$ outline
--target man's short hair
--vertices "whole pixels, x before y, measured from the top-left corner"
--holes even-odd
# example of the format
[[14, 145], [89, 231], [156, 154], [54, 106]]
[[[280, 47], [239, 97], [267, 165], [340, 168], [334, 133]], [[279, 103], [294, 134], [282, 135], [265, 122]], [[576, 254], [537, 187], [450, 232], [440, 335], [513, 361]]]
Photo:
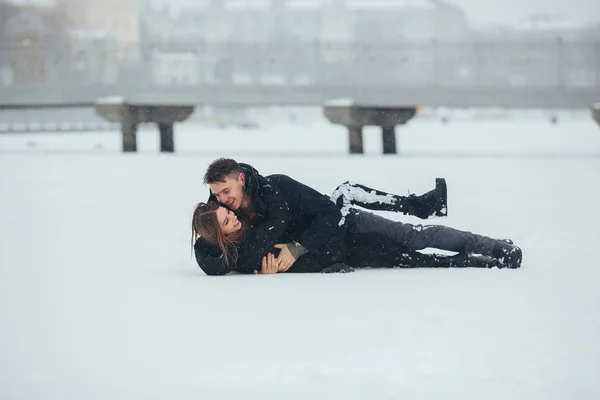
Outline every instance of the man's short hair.
[[204, 184], [210, 184], [218, 182], [225, 182], [227, 177], [233, 174], [238, 174], [242, 172], [240, 165], [235, 160], [227, 158], [220, 158], [215, 160], [209, 165], [207, 170], [203, 178]]

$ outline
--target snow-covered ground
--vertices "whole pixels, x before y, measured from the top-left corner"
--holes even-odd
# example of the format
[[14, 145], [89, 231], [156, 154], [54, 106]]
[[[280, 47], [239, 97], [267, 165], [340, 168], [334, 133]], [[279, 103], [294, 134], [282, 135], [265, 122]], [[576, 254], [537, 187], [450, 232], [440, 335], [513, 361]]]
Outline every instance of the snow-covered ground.
[[[441, 122], [416, 119], [398, 130], [400, 156], [381, 156], [380, 133], [373, 127], [365, 131], [365, 155], [348, 156], [346, 131], [317, 117], [307, 120], [265, 119], [259, 129], [218, 128], [198, 123], [176, 126], [176, 154], [157, 153], [158, 133], [147, 129], [140, 132], [138, 154], [121, 154], [119, 133], [0, 134], [0, 398], [5, 399], [308, 399], [600, 399], [600, 263], [596, 248], [600, 240], [600, 129], [590, 118], [566, 120], [553, 127], [546, 119]], [[422, 192], [433, 187], [435, 177], [445, 176], [449, 186], [449, 217], [430, 221], [497, 237], [509, 237], [524, 249], [524, 261], [521, 270], [361, 270], [351, 274], [206, 277], [190, 254], [190, 216], [195, 203], [208, 197], [201, 178], [208, 163], [218, 156], [231, 156], [254, 165], [262, 174], [286, 173], [328, 194], [344, 179], [399, 193]], [[383, 213], [392, 219], [417, 222], [405, 216]]]

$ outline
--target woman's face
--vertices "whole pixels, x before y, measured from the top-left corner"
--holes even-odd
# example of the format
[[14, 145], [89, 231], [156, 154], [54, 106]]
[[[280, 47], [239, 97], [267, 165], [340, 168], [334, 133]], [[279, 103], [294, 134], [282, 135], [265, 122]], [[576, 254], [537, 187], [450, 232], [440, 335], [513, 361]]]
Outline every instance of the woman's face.
[[235, 214], [230, 210], [229, 210], [224, 207], [220, 206], [216, 211], [217, 219], [221, 227], [222, 231], [225, 236], [237, 231], [241, 228], [241, 222], [239, 222]]

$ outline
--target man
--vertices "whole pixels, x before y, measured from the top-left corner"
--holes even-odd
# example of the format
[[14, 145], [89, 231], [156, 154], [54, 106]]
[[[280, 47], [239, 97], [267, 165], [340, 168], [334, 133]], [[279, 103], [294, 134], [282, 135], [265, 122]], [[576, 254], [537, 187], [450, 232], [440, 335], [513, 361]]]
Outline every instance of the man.
[[[239, 219], [254, 226], [242, 245], [239, 270], [249, 273], [260, 268], [263, 256], [272, 251], [276, 243], [285, 243], [276, 260], [278, 272], [293, 271], [293, 266], [301, 256], [304, 262], [301, 268], [306, 271], [310, 263], [318, 263], [321, 267], [345, 262], [345, 238], [346, 232], [341, 226], [342, 213], [339, 206], [327, 196], [285, 175], [271, 175], [263, 177], [252, 166], [221, 157], [210, 164], [204, 177], [204, 183], [211, 187], [209, 201], [215, 201], [233, 211]], [[421, 196], [395, 196], [382, 203], [376, 198], [372, 205], [377, 209], [387, 209], [426, 218], [431, 215], [446, 215], [446, 193], [445, 182], [439, 180], [436, 190]], [[217, 253], [208, 248], [199, 255], [208, 270], [217, 274], [226, 269], [223, 258]], [[376, 196], [377, 192], [360, 185], [346, 183], [341, 186], [346, 197], [357, 191], [367, 192]], [[358, 205], [368, 206], [367, 200]]]

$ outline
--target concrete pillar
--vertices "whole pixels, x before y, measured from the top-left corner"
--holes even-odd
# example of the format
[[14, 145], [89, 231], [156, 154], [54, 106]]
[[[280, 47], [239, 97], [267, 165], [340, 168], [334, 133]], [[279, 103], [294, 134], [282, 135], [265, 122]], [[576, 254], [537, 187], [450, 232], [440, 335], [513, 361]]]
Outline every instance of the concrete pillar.
[[348, 126], [349, 138], [349, 152], [352, 154], [360, 154], [364, 153], [363, 142], [363, 126]]
[[600, 127], [600, 103], [596, 103], [592, 106], [591, 110], [592, 116], [593, 118]]
[[121, 131], [122, 129], [122, 152], [137, 152], [137, 130], [138, 124], [136, 118], [132, 113], [131, 110], [125, 109], [122, 118]]
[[137, 123], [128, 123], [122, 122], [122, 152], [137, 152], [137, 136], [136, 138], [137, 130]]
[[160, 152], [174, 152], [174, 145], [173, 124], [158, 123], [158, 126], [160, 134]]
[[383, 153], [386, 154], [397, 154], [396, 138], [395, 131], [395, 126], [381, 126], [382, 131]]

